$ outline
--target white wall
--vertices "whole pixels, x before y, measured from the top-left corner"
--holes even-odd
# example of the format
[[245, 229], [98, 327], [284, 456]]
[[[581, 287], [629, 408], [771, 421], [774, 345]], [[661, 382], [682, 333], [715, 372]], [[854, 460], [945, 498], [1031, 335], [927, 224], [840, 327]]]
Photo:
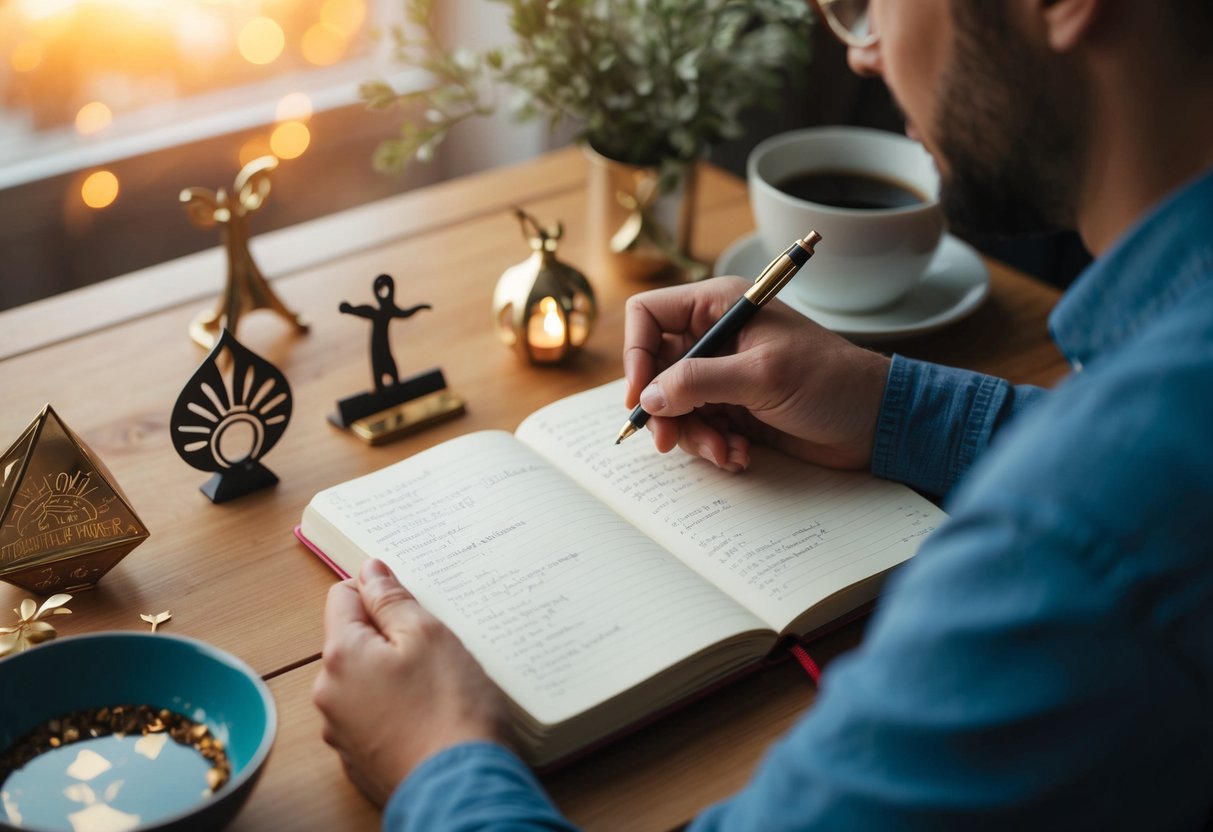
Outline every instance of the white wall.
[[[550, 136], [543, 120], [517, 124], [508, 111], [512, 89], [498, 90], [499, 111], [492, 117], [471, 120], [460, 125], [447, 137], [436, 160], [444, 177], [452, 177], [511, 163], [532, 157], [548, 149], [568, 143], [568, 135]], [[443, 35], [449, 47], [461, 46], [476, 49], [507, 44], [512, 36], [507, 23], [507, 10], [503, 4], [486, 0], [437, 0], [436, 7], [440, 14]]]

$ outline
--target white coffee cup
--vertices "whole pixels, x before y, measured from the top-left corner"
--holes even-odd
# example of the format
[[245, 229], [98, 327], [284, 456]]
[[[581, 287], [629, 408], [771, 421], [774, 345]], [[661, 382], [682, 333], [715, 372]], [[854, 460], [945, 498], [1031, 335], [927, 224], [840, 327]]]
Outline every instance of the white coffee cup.
[[[919, 144], [899, 134], [857, 127], [827, 127], [798, 130], [776, 135], [757, 145], [748, 157], [747, 176], [751, 204], [760, 239], [772, 257], [813, 229], [823, 236], [812, 260], [783, 291], [795, 293], [805, 304], [842, 314], [870, 312], [892, 304], [912, 289], [922, 276], [938, 248], [945, 224], [938, 202], [939, 178], [932, 157]], [[778, 187], [796, 175], [813, 174], [858, 175], [892, 184], [915, 194], [921, 200], [901, 207], [842, 207], [793, 196]]]

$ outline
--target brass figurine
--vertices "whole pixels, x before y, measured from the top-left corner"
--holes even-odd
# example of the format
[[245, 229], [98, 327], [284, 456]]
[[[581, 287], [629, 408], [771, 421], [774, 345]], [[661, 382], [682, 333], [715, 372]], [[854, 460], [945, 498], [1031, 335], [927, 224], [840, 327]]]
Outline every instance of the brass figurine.
[[498, 336], [505, 344], [514, 348], [522, 358], [537, 364], [555, 363], [565, 360], [586, 342], [595, 322], [597, 311], [593, 290], [583, 274], [557, 258], [556, 251], [564, 229], [560, 222], [546, 228], [519, 208], [513, 209], [533, 253], [528, 259], [507, 269], [497, 283], [494, 294], [493, 310]]
[[589, 162], [586, 186], [586, 267], [596, 279], [645, 282], [690, 278], [707, 273], [707, 268], [690, 257], [698, 182], [698, 166], [694, 161], [682, 164], [668, 162], [658, 167], [628, 164], [607, 158], [586, 146], [586, 155]]
[[202, 229], [220, 225], [220, 237], [226, 248], [228, 267], [223, 295], [215, 310], [202, 312], [193, 319], [189, 328], [191, 338], [206, 349], [213, 348], [224, 328], [236, 334], [238, 322], [243, 315], [258, 309], [268, 309], [291, 323], [298, 332], [306, 332], [311, 324], [305, 316], [290, 311], [275, 294], [256, 265], [249, 250], [248, 215], [261, 207], [271, 190], [270, 173], [279, 162], [274, 156], [262, 156], [246, 164], [236, 177], [231, 195], [222, 187], [215, 191], [200, 187], [190, 187], [180, 192], [179, 199], [193, 223]]
[[692, 281], [702, 280], [709, 275], [708, 266], [685, 253], [686, 241], [678, 241], [657, 215], [658, 199], [660, 195], [660, 178], [655, 172], [638, 178], [635, 194], [620, 190], [615, 197], [629, 214], [611, 239], [609, 247], [612, 254], [627, 254], [633, 257], [667, 262], [682, 272], [686, 279]]
[[109, 472], [48, 404], [0, 459], [0, 579], [41, 595], [91, 587], [127, 554], [146, 539], [149, 534]]

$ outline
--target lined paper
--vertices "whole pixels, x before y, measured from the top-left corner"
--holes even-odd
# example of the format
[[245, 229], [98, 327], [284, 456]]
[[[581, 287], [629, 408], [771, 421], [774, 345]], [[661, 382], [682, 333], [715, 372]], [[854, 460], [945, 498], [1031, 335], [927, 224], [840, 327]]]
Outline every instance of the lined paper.
[[500, 432], [478, 432], [447, 442], [393, 466], [318, 494], [310, 507], [344, 531], [354, 546], [388, 563], [420, 602], [451, 627], [506, 693], [541, 722], [553, 724], [586, 709], [733, 634], [763, 628], [761, 622], [511, 436]]
[[911, 557], [921, 540], [945, 517], [941, 510], [906, 487], [857, 472], [845, 472], [813, 466], [763, 448], [754, 448], [749, 470], [733, 475], [677, 449], [666, 455], [658, 454], [645, 433], [617, 446], [613, 440], [628, 411], [622, 409], [624, 390], [622, 380], [563, 400], [531, 415], [517, 430], [518, 437], [561, 466], [585, 488], [779, 631], [806, 609], [853, 584], [883, 572]]

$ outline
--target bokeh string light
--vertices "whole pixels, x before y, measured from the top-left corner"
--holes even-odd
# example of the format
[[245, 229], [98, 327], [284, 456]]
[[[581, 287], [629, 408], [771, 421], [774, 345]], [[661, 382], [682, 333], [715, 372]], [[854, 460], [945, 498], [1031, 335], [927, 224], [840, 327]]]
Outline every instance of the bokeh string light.
[[[262, 83], [271, 96], [265, 126], [244, 133], [230, 152], [242, 166], [256, 158], [272, 154], [281, 160], [299, 159], [317, 142], [313, 99], [300, 90], [283, 96], [280, 79], [299, 78], [299, 89], [307, 89], [307, 73], [365, 54], [370, 43], [371, 7], [369, 0], [4, 0], [0, 0], [0, 136], [0, 167], [42, 155], [48, 138], [66, 148], [126, 139], [149, 124], [163, 123], [161, 113], [173, 120], [222, 113], [225, 99], [244, 107], [250, 94], [236, 89]], [[64, 180], [64, 217], [76, 223], [119, 202], [124, 184], [137, 190], [136, 177], [119, 182], [125, 171], [91, 155], [93, 164]]]

